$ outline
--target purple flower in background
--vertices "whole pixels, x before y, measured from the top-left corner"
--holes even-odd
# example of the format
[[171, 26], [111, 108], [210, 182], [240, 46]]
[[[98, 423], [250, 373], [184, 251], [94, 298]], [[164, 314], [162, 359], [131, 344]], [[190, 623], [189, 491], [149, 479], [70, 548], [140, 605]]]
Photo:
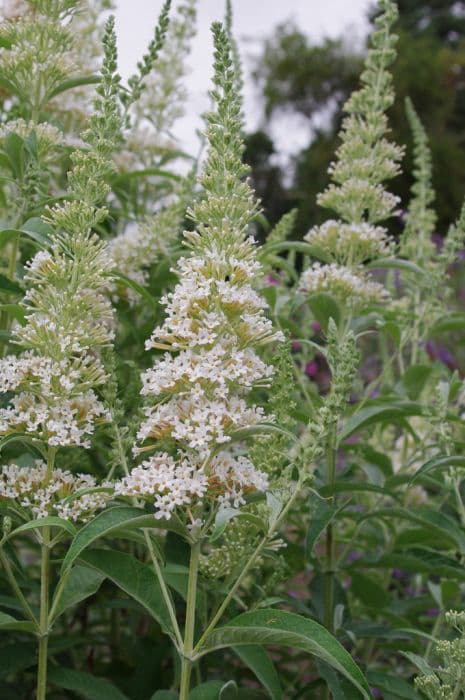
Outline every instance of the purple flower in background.
[[297, 352], [301, 350], [302, 348], [302, 346], [300, 342], [298, 341], [292, 341], [292, 343], [291, 347], [293, 352]]
[[445, 346], [439, 345], [432, 341], [427, 341], [426, 346], [426, 350], [431, 360], [437, 360], [443, 364], [451, 370], [457, 369], [457, 364], [454, 358], [450, 352]]
[[313, 323], [312, 321], [311, 327], [314, 333], [319, 333], [321, 330], [321, 325], [319, 322], [315, 321]]
[[350, 563], [354, 562], [355, 561], [361, 557], [361, 553], [359, 551], [355, 550], [352, 550], [348, 553], [347, 558], [347, 562]]
[[440, 609], [438, 608], [430, 608], [426, 610], [426, 616], [431, 617], [437, 617], [440, 613]]
[[402, 569], [394, 568], [392, 572], [392, 575], [394, 579], [400, 580], [404, 578], [405, 574], [405, 573]]
[[318, 364], [315, 360], [311, 360], [313, 361], [308, 362], [305, 367], [305, 374], [309, 377], [313, 379], [314, 378], [318, 375], [319, 369]]
[[382, 698], [382, 694], [380, 690], [375, 687], [372, 687], [371, 689], [372, 697], [378, 699]]
[[280, 285], [280, 281], [275, 276], [271, 275], [267, 275], [266, 277], [266, 281], [269, 285], [278, 286]]

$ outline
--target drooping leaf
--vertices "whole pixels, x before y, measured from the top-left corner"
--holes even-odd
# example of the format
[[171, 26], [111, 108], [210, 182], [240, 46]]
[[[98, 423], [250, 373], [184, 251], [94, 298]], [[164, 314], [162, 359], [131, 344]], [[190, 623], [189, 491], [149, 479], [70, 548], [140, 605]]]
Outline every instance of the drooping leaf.
[[170, 617], [156, 576], [152, 567], [141, 562], [132, 556], [123, 552], [99, 549], [101, 550], [90, 550], [82, 552], [79, 560], [96, 570], [109, 579], [122, 590], [143, 606], [160, 625], [165, 632], [173, 636], [174, 634]]
[[281, 700], [282, 696], [282, 689], [276, 669], [267, 652], [260, 646], [250, 645], [252, 646], [243, 646], [233, 647], [233, 651], [237, 654], [244, 664], [249, 667], [266, 690], [272, 700]]
[[81, 697], [87, 700], [129, 700], [127, 696], [116, 686], [108, 680], [94, 676], [88, 673], [67, 668], [59, 667], [51, 667], [48, 672], [48, 678], [50, 682], [59, 687], [76, 693]]
[[45, 527], [56, 527], [65, 531], [73, 537], [76, 533], [76, 528], [70, 521], [54, 516], [48, 516], [46, 517], [29, 521], [11, 531], [5, 540], [11, 539], [21, 533], [33, 530], [39, 530]]
[[88, 85], [96, 84], [100, 82], [101, 77], [97, 75], [87, 75], [78, 77], [70, 78], [64, 81], [57, 86], [47, 95], [47, 99], [49, 100], [58, 95], [68, 90], [78, 87]]
[[0, 292], [12, 294], [22, 295], [23, 291], [20, 285], [6, 276], [0, 273]]
[[399, 677], [377, 671], [369, 671], [367, 674], [369, 681], [373, 686], [390, 693], [395, 697], [407, 700], [420, 700], [421, 696], [411, 684]]
[[147, 289], [137, 282], [133, 280], [117, 270], [113, 270], [111, 273], [111, 276], [117, 283], [122, 285], [133, 290], [153, 307], [158, 308], [158, 302], [150, 293]]
[[365, 519], [377, 518], [394, 519], [399, 519], [417, 523], [422, 526], [433, 531], [447, 540], [455, 544], [457, 548], [461, 553], [465, 553], [465, 536], [455, 520], [449, 516], [437, 510], [431, 508], [421, 507], [414, 509], [391, 508], [379, 509], [362, 517]]
[[358, 411], [348, 419], [337, 437], [340, 443], [349, 437], [354, 433], [371, 425], [384, 422], [395, 423], [400, 421], [407, 417], [422, 415], [423, 409], [421, 405], [413, 402], [403, 402], [393, 403], [384, 403], [365, 407]]
[[454, 456], [440, 455], [429, 460], [425, 463], [416, 471], [411, 480], [412, 484], [417, 478], [437, 469], [453, 467], [465, 467], [465, 457], [458, 455]]
[[0, 612], [0, 632], [7, 631], [16, 631], [34, 634], [36, 633], [36, 628], [32, 621], [24, 620], [18, 620], [11, 616], [7, 614]]
[[154, 528], [169, 529], [178, 533], [183, 531], [177, 525], [174, 519], [168, 521], [158, 520], [152, 515], [146, 514], [142, 509], [130, 506], [114, 506], [103, 511], [85, 525], [78, 533], [72, 543], [63, 561], [61, 571], [62, 573], [73, 564], [79, 554], [101, 537], [105, 537], [122, 528]]
[[192, 689], [189, 695], [189, 700], [218, 700], [219, 693], [224, 685], [224, 682], [220, 681], [208, 681], [203, 683]]
[[318, 539], [321, 534], [343, 506], [334, 505], [330, 502], [315, 495], [312, 499], [309, 507], [310, 515], [310, 521], [306, 537], [306, 553], [308, 558], [312, 557], [314, 547]]
[[87, 567], [76, 565], [67, 575], [66, 582], [61, 592], [56, 591], [56, 605], [55, 602], [55, 596], [52, 602], [53, 615], [53, 619], [57, 618], [68, 608], [74, 606], [94, 594], [99, 588], [105, 578], [104, 574], [96, 570]]
[[225, 625], [214, 630], [209, 636], [199, 651], [199, 657], [215, 650], [231, 646], [236, 647], [244, 645], [281, 645], [303, 650], [325, 661], [345, 676], [361, 691], [365, 698], [371, 698], [370, 690], [366, 680], [361, 671], [350, 655], [338, 641], [323, 627], [314, 621], [292, 613], [271, 609], [262, 609], [245, 613], [232, 620]]
[[326, 330], [330, 318], [332, 318], [337, 325], [339, 325], [341, 314], [340, 308], [334, 298], [326, 293], [322, 292], [317, 294], [312, 294], [309, 298], [308, 302], [311, 309], [316, 320], [321, 324], [322, 328]]
[[169, 690], [158, 690], [151, 696], [150, 700], [178, 700], [178, 694], [173, 691]]

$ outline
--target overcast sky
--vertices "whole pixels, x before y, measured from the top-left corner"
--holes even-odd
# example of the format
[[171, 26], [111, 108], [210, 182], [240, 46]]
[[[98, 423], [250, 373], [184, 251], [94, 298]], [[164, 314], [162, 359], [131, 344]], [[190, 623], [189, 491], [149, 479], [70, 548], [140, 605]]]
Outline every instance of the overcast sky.
[[[293, 20], [300, 29], [316, 40], [324, 36], [338, 36], [342, 34], [358, 45], [362, 41], [367, 29], [366, 16], [367, 8], [373, 4], [372, 0], [233, 0], [234, 32], [239, 43], [245, 71], [245, 108], [248, 130], [258, 127], [261, 116], [253, 84], [249, 76], [253, 62], [252, 57], [257, 54], [263, 39], [271, 34], [275, 26], [287, 20]], [[207, 92], [210, 87], [212, 52], [210, 26], [213, 20], [222, 20], [224, 16], [224, 0], [198, 0], [198, 32], [193, 44], [190, 60], [190, 74], [188, 78], [189, 99], [186, 117], [179, 122], [175, 131], [183, 146], [192, 151], [195, 147], [195, 130], [201, 125], [198, 117], [208, 106]], [[120, 71], [125, 78], [132, 70], [151, 37], [154, 25], [162, 4], [162, 0], [116, 0], [116, 15], [120, 61]], [[305, 124], [280, 124], [274, 128], [280, 148], [288, 154], [292, 153], [308, 140], [308, 132]]]

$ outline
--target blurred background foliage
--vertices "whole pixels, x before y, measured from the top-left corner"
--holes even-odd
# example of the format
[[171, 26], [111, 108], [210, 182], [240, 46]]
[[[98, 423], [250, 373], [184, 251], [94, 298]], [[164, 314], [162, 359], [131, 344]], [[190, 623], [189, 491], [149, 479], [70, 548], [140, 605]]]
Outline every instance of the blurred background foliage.
[[[316, 203], [316, 195], [324, 189], [329, 181], [327, 170], [338, 143], [337, 134], [340, 127], [342, 106], [357, 84], [364, 56], [351, 42], [351, 35], [315, 43], [298, 28], [288, 23], [278, 27], [266, 41], [255, 66], [254, 76], [263, 108], [262, 128], [248, 135], [246, 157], [252, 168], [254, 184], [262, 200], [270, 224], [276, 223], [280, 216], [294, 207], [299, 208], [294, 237], [302, 238], [309, 226], [320, 222], [328, 215]], [[398, 0], [400, 15], [396, 31], [399, 35], [398, 58], [394, 66], [394, 80], [397, 97], [389, 116], [393, 141], [406, 145], [403, 174], [396, 179], [392, 189], [407, 204], [412, 181], [411, 136], [405, 112], [405, 97], [410, 96], [430, 138], [432, 149], [438, 219], [437, 233], [443, 235], [460, 210], [465, 184], [465, 2], [450, 0]], [[297, 115], [308, 121], [312, 136], [308, 145], [293, 157], [289, 164], [280, 164], [275, 157], [277, 152], [270, 127], [274, 120], [285, 120]]]

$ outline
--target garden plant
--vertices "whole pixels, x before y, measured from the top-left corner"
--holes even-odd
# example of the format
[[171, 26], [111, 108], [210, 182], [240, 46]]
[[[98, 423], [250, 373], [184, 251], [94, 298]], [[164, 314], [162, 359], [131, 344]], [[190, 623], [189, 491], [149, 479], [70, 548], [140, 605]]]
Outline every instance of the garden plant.
[[[119, 77], [112, 0], [4, 0], [0, 30], [0, 521], [0, 700], [186, 700], [411, 699], [452, 700], [465, 697], [465, 387], [461, 365], [465, 312], [460, 307], [461, 260], [465, 237], [465, 207], [448, 231], [438, 230], [429, 137], [410, 98], [403, 114], [412, 136], [406, 145], [392, 141], [388, 116], [396, 94], [391, 69], [396, 57], [396, 4], [379, 0], [358, 87], [347, 100], [328, 187], [317, 196], [323, 223], [308, 221], [302, 241], [293, 237], [297, 212], [291, 209], [272, 227], [257, 197], [244, 156], [243, 75], [229, 1], [211, 27], [211, 100], [196, 154], [183, 152], [171, 133], [185, 110], [189, 50], [196, 30], [197, 0], [165, 0], [149, 46], [126, 83]], [[413, 167], [410, 200], [402, 201], [390, 191], [408, 151]]]

